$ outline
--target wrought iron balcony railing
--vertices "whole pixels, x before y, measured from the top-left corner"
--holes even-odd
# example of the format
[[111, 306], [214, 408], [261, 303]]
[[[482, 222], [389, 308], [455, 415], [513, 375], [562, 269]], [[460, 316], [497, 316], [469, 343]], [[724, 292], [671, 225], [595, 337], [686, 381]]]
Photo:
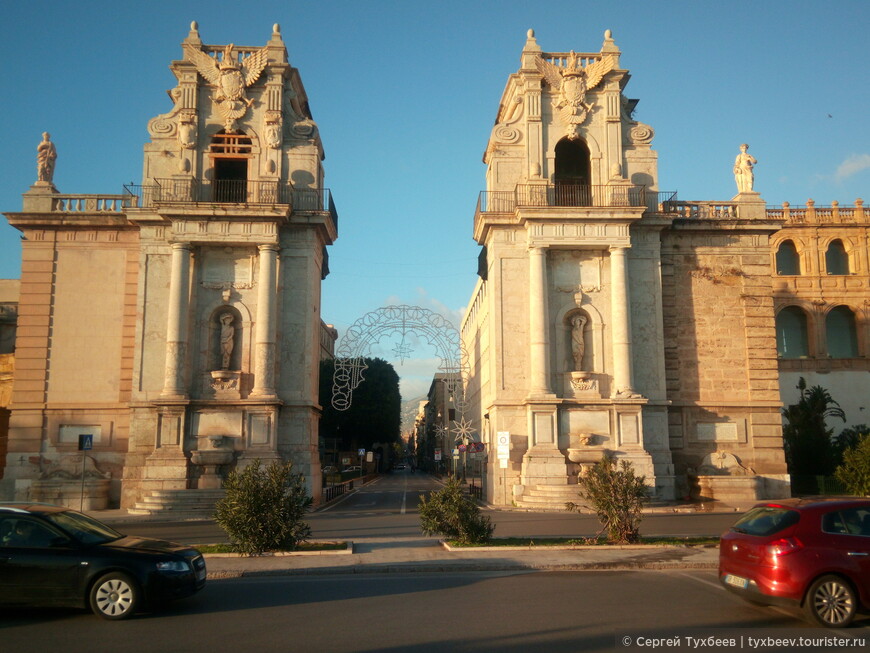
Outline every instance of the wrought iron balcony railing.
[[512, 191], [482, 191], [479, 197], [477, 212], [513, 212], [516, 208], [539, 207], [646, 207], [648, 202], [646, 189], [642, 186], [603, 185], [527, 184], [518, 186]]
[[294, 188], [290, 183], [270, 181], [220, 180], [207, 183], [202, 183], [194, 179], [182, 179], [160, 178], [148, 185], [126, 184], [124, 188], [128, 199], [124, 202], [128, 206], [146, 208], [162, 205], [195, 203], [234, 204], [249, 205], [289, 205], [297, 212], [328, 212], [337, 226], [337, 212], [330, 190], [325, 188]]

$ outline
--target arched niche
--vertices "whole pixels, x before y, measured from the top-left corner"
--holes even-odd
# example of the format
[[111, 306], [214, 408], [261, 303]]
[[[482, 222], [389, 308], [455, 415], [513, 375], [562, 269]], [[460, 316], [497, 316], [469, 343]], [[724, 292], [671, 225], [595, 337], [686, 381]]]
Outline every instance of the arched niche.
[[827, 275], [846, 275], [850, 274], [850, 267], [849, 256], [841, 239], [834, 239], [828, 245], [825, 255], [825, 266]]
[[775, 255], [776, 269], [776, 274], [781, 275], [794, 275], [796, 276], [801, 274], [800, 258], [796, 246], [792, 240], [785, 240], [780, 243]]
[[855, 313], [847, 306], [842, 305], [832, 308], [825, 317], [825, 332], [827, 353], [832, 358], [853, 358], [859, 355], [858, 349], [857, 326]]
[[809, 322], [807, 314], [800, 306], [786, 306], [777, 313], [775, 320], [777, 352], [781, 358], [798, 358], [810, 356]]
[[257, 162], [260, 152], [259, 141], [255, 134], [244, 132], [230, 132], [221, 128], [210, 135], [207, 156], [209, 160], [206, 167], [205, 176], [211, 186], [212, 191], [211, 196], [212, 201], [223, 203], [245, 203], [255, 190], [249, 183], [257, 178]]
[[[583, 371], [595, 373], [604, 372], [603, 353], [603, 321], [600, 314], [593, 306], [586, 304], [579, 306], [572, 304], [562, 308], [557, 315], [555, 347], [556, 364], [555, 370], [559, 372], [566, 372]], [[583, 354], [581, 364], [578, 369], [575, 359], [575, 343], [578, 336], [576, 318], [582, 318], [583, 322], [582, 329]]]
[[554, 164], [555, 206], [586, 206], [591, 205], [591, 160], [589, 147], [583, 139], [573, 139], [563, 138], [556, 144], [554, 152]]
[[207, 367], [209, 371], [218, 370], [243, 371], [243, 363], [246, 359], [245, 353], [246, 345], [246, 329], [241, 312], [233, 306], [223, 304], [214, 310], [208, 320], [208, 332]]

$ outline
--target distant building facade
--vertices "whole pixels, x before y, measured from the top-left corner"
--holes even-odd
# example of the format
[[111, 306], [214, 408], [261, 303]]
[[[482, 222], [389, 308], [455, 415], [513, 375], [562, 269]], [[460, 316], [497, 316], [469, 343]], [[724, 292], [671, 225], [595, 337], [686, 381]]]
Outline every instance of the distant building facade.
[[[599, 53], [543, 52], [531, 31], [521, 56], [521, 68], [509, 78], [485, 154], [486, 182], [474, 219], [474, 238], [482, 247], [478, 281], [461, 328], [469, 363], [467, 390], [468, 412], [488, 449], [487, 498], [498, 505], [559, 506], [576, 497], [576, 475], [606, 453], [631, 462], [660, 500], [699, 496], [734, 503], [790, 494], [782, 444], [781, 407], [789, 386], [801, 375], [827, 386], [837, 377], [846, 397], [870, 396], [866, 359], [868, 343], [868, 233], [862, 203], [847, 209], [769, 209], [754, 188], [754, 158], [743, 144], [733, 165], [738, 194], [724, 202], [683, 202], [659, 188], [653, 128], [633, 119], [634, 101], [623, 94], [629, 72], [620, 66], [620, 52], [608, 32]], [[497, 434], [509, 437], [509, 449], [496, 450]], [[776, 267], [786, 261], [804, 268]]]
[[[332, 355], [336, 333], [320, 320], [321, 283], [328, 271], [326, 249], [337, 237], [337, 217], [329, 191], [324, 188], [323, 148], [298, 71], [291, 65], [277, 24], [264, 48], [204, 45], [193, 23], [180, 59], [170, 64], [178, 85], [170, 91], [173, 107], [149, 122], [141, 184], [120, 195], [68, 195], [56, 190], [52, 178], [57, 154], [47, 133], [38, 149], [38, 180], [24, 196], [23, 211], [5, 216], [23, 235], [23, 260], [8, 441], [0, 493], [3, 499], [30, 499], [79, 504], [79, 486], [85, 486], [84, 507], [136, 507], [156, 492], [171, 502], [171, 494], [219, 487], [225, 470], [254, 461], [293, 460], [308, 479], [321, 479], [318, 452], [318, 371], [320, 358]], [[80, 437], [92, 445], [81, 472]], [[309, 491], [318, 500], [320, 483], [313, 483]]]

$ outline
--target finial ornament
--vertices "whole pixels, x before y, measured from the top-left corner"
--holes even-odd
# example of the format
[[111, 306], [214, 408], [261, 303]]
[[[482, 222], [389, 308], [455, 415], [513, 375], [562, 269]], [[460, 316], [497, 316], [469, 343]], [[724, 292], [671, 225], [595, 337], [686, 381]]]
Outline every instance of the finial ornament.
[[535, 38], [535, 34], [534, 29], [528, 29], [527, 34], [527, 38], [531, 39]]
[[738, 193], [749, 193], [753, 192], [754, 182], [754, 173], [753, 168], [758, 162], [752, 155], [748, 154], [749, 145], [745, 143], [740, 145], [740, 151], [735, 160], [733, 170], [738, 191]]
[[277, 23], [276, 22], [273, 26], [273, 34], [277, 35], [280, 34], [280, 25]]

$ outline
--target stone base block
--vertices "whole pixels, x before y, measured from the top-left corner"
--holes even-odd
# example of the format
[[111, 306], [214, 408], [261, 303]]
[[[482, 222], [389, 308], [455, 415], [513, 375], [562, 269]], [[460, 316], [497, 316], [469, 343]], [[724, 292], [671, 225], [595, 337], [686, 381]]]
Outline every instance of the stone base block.
[[526, 453], [523, 457], [521, 473], [521, 483], [525, 485], [568, 485], [569, 468], [564, 455], [557, 448], [534, 448]]
[[110, 488], [110, 479], [86, 479], [83, 486], [81, 480], [71, 479], [41, 479], [34, 480], [31, 486], [31, 497], [33, 501], [55, 504], [79, 510], [104, 510], [108, 508]]
[[701, 500], [712, 500], [728, 506], [747, 508], [759, 500], [759, 477], [754, 475], [740, 476], [714, 475], [699, 475], [698, 480]]

